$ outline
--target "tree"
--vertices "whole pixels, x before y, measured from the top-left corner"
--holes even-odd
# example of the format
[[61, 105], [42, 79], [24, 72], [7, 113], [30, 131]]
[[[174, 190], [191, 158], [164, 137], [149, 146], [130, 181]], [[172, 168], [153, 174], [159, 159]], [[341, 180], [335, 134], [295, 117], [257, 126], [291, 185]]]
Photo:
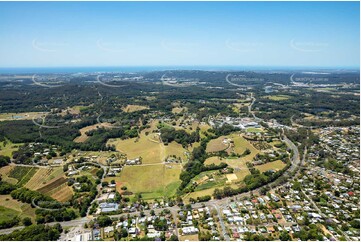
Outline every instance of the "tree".
[[28, 226], [21, 230], [16, 230], [9, 234], [1, 235], [0, 236], [0, 240], [3, 241], [22, 241], [26, 240], [39, 241], [54, 241], [58, 240], [62, 231], [62, 228], [59, 223], [53, 226], [42, 225], [33, 225], [35, 224]]
[[128, 236], [128, 232], [127, 229], [123, 228], [122, 227], [120, 235], [122, 238], [126, 238]]
[[291, 240], [291, 238], [288, 232], [284, 231], [280, 234], [279, 239], [282, 241], [287, 241]]
[[26, 218], [23, 218], [22, 222], [24, 226], [28, 226], [32, 225], [32, 222], [30, 218], [28, 217], [24, 217]]
[[177, 236], [173, 234], [172, 234], [170, 238], [170, 241], [178, 241], [179, 240]]
[[109, 226], [112, 224], [112, 221], [110, 217], [108, 216], [99, 216], [97, 219], [97, 221], [100, 227], [104, 227]]
[[2, 167], [8, 165], [10, 162], [10, 157], [6, 156], [0, 155], [0, 167]]
[[355, 219], [351, 221], [350, 224], [353, 228], [358, 229], [360, 228], [360, 220], [359, 219]]

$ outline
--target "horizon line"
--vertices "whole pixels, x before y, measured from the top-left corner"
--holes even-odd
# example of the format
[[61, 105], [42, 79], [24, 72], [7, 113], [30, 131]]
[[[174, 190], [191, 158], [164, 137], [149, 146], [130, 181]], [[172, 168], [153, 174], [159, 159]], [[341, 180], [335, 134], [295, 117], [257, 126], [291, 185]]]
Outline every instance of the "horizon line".
[[27, 69], [50, 68], [116, 68], [139, 67], [193, 67], [233, 67], [231, 68], [238, 67], [245, 67], [268, 68], [327, 68], [331, 69], [342, 68], [351, 68], [360, 69], [360, 65], [356, 66], [346, 66], [342, 65], [338, 66], [318, 66], [296, 65], [288, 65], [290, 66], [284, 65], [86, 65], [82, 66], [80, 65], [78, 66], [4, 66], [0, 66], [0, 69]]

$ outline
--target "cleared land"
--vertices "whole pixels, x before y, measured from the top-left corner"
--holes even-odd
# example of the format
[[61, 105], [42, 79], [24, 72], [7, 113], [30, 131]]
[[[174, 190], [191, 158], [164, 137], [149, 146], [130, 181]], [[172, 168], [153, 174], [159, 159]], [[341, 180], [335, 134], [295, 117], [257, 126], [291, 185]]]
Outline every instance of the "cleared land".
[[65, 202], [70, 200], [73, 194], [73, 192], [72, 188], [67, 185], [67, 183], [65, 183], [60, 186], [54, 189], [49, 193], [46, 195], [50, 195], [53, 198], [60, 202]]
[[217, 171], [207, 171], [201, 173], [194, 177], [188, 185], [189, 188], [192, 184], [197, 184], [197, 185], [194, 190], [197, 191], [206, 190], [212, 188], [224, 186], [227, 182], [227, 178], [225, 174], [221, 174]]
[[85, 127], [79, 130], [81, 134], [81, 135], [75, 138], [74, 141], [74, 142], [79, 143], [85, 142], [89, 137], [86, 133], [86, 132], [100, 128], [110, 128], [111, 126], [111, 124], [109, 123], [100, 123]]
[[291, 96], [285, 95], [272, 95], [270, 96], [263, 96], [266, 98], [274, 101], [278, 101], [287, 100], [291, 98]]
[[222, 142], [226, 137], [227, 136], [223, 136], [219, 137], [210, 141], [207, 145], [206, 152], [216, 152], [221, 151], [227, 149], [228, 145], [229, 144], [225, 144]]
[[220, 157], [215, 156], [213, 157], [207, 158], [204, 164], [206, 165], [210, 165], [213, 164], [218, 165], [222, 163], [226, 163], [227, 164], [231, 167], [234, 168], [247, 169], [246, 162], [244, 161], [240, 158], [225, 158], [221, 159]]
[[181, 234], [180, 239], [182, 241], [199, 241], [198, 234], [194, 234], [196, 235], [184, 235], [182, 236]]
[[133, 159], [138, 157], [142, 157], [143, 164], [147, 164], [160, 163], [164, 160], [164, 149], [160, 148], [164, 145], [152, 141], [145, 136], [141, 135], [140, 139], [135, 138], [123, 140], [119, 139], [114, 140], [107, 142], [110, 144], [114, 144], [117, 150], [121, 152], [126, 154], [128, 159]]
[[137, 166], [127, 166], [121, 171], [119, 182], [123, 185], [127, 186], [128, 191], [135, 193], [141, 193], [144, 199], [148, 199], [155, 198], [165, 196], [170, 196], [174, 195], [179, 184], [180, 184], [179, 177], [181, 170], [181, 166], [173, 164], [169, 165], [165, 165], [159, 164], [161, 165]]
[[[233, 134], [226, 136], [222, 136], [216, 139], [211, 140], [208, 144], [207, 147], [206, 151], [209, 152], [215, 152], [223, 150], [226, 150], [229, 154], [233, 152], [237, 154], [242, 155], [248, 148], [251, 152], [251, 153], [247, 155], [240, 158], [241, 161], [250, 161], [261, 151], [259, 151], [247, 140], [241, 135], [237, 133], [233, 133]], [[229, 145], [222, 142], [225, 138], [229, 139], [234, 143], [230, 145]]]
[[177, 114], [182, 112], [183, 111], [187, 111], [187, 108], [178, 107], [174, 107], [173, 109], [172, 107], [172, 113]]
[[17, 211], [6, 207], [0, 206], [0, 223], [3, 222], [7, 221], [12, 220], [17, 216], [19, 215], [19, 212]]
[[148, 109], [150, 108], [146, 106], [136, 105], [127, 105], [124, 109], [123, 107], [123, 111], [126, 112], [134, 112], [143, 110]]
[[78, 105], [80, 106], [76, 106], [70, 107], [62, 111], [64, 112], [60, 113], [63, 115], [69, 114], [67, 113], [75, 115], [77, 114], [80, 114], [80, 112], [88, 107], [89, 106], [84, 106]]
[[0, 155], [2, 155], [12, 157], [12, 153], [18, 149], [22, 144], [15, 144], [8, 140], [5, 141], [0, 143]]
[[37, 190], [37, 191], [45, 194], [48, 193], [54, 189], [62, 185], [67, 182], [67, 179], [63, 177], [59, 177], [61, 178], [54, 179], [53, 181], [46, 185], [38, 189]]
[[259, 133], [263, 132], [263, 129], [262, 128], [258, 128], [250, 127], [252, 128], [248, 128], [247, 127], [246, 132], [255, 133]]
[[179, 157], [184, 161], [186, 160], [186, 156], [185, 154], [186, 150], [182, 147], [182, 145], [177, 143], [173, 141], [174, 142], [172, 142], [165, 146], [165, 155], [167, 156], [176, 155], [174, 156]]
[[280, 160], [277, 160], [275, 161], [264, 164], [256, 166], [254, 167], [259, 170], [261, 171], [259, 172], [264, 172], [270, 170], [275, 170], [277, 171], [282, 169], [287, 165]]
[[0, 168], [0, 173], [2, 180], [11, 184], [15, 184], [19, 181], [17, 179], [10, 177], [9, 176], [9, 172], [10, 174], [11, 170], [15, 168], [15, 166], [8, 166], [10, 165]]
[[[19, 215], [21, 218], [26, 217], [30, 217], [34, 222], [35, 214], [35, 208], [32, 208], [30, 204], [20, 202], [14, 199], [9, 195], [0, 195], [0, 201], [1, 207], [3, 207], [7, 209], [7, 210], [11, 209], [11, 211], [13, 211], [15, 215]], [[3, 214], [1, 210], [0, 212], [0, 221]]]
[[22, 113], [0, 113], [0, 121], [13, 120], [30, 120], [39, 118], [46, 114], [45, 112], [26, 112]]
[[242, 161], [251, 161], [259, 152], [253, 145], [242, 136], [241, 136], [237, 134], [233, 134], [229, 137], [233, 140], [234, 144], [234, 145], [233, 149], [235, 153], [242, 154], [248, 149], [252, 152], [251, 153], [245, 156], [240, 158]]
[[49, 184], [51, 180], [57, 179], [65, 175], [64, 174], [62, 167], [57, 167], [55, 168], [43, 169], [39, 169], [34, 175], [25, 185], [25, 187], [32, 190], [36, 190], [40, 188]]
[[32, 178], [39, 168], [33, 167], [26, 167], [20, 166], [16, 166], [8, 173], [8, 177], [13, 178], [17, 180], [17, 185], [21, 186], [25, 184]]
[[[185, 152], [186, 151], [179, 143], [173, 142], [167, 145], [160, 143], [159, 136], [158, 134], [151, 132], [155, 129], [158, 122], [154, 120], [151, 125], [151, 128], [143, 130], [140, 134], [140, 138], [135, 138], [123, 140], [119, 139], [113, 139], [108, 141], [108, 144], [112, 145], [114, 144], [117, 150], [127, 155], [127, 159], [132, 159], [142, 157], [142, 164], [159, 164], [164, 162], [167, 156], [174, 155], [177, 157], [181, 157], [182, 161], [186, 159]], [[149, 132], [149, 134], [145, 135], [146, 132]]]
[[[196, 199], [198, 197], [204, 196], [208, 195], [213, 196], [213, 193], [215, 189], [223, 189], [224, 187], [225, 186], [220, 186], [218, 187], [213, 187], [208, 189], [196, 191], [188, 194], [183, 197], [185, 198], [182, 198], [186, 201], [189, 201], [190, 198]], [[232, 188], [237, 188], [238, 186], [233, 184], [232, 185], [228, 185]]]
[[238, 179], [238, 181], [243, 181], [246, 176], [251, 174], [249, 170], [247, 169], [242, 169], [240, 170], [235, 172], [236, 175]]

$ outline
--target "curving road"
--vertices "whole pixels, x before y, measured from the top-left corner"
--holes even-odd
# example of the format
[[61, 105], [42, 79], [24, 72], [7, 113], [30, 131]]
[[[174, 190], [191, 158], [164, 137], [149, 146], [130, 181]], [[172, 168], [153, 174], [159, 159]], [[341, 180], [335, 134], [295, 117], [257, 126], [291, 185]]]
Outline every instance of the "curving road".
[[252, 115], [254, 119], [258, 119], [257, 118], [252, 110], [252, 106], [253, 106], [256, 100], [256, 99], [257, 98], [253, 97], [253, 93], [251, 93], [251, 97], [252, 101], [250, 105], [248, 107], [248, 112]]

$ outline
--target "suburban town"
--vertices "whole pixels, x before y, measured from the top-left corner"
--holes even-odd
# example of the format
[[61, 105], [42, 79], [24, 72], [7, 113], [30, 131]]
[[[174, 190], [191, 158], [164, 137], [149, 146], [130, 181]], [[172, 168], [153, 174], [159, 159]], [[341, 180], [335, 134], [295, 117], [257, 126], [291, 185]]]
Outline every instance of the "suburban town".
[[0, 1], [0, 181], [0, 241], [354, 241], [360, 240], [360, 1], [284, 1], [280, 2], [266, 1], [138, 1], [24, 2]]

